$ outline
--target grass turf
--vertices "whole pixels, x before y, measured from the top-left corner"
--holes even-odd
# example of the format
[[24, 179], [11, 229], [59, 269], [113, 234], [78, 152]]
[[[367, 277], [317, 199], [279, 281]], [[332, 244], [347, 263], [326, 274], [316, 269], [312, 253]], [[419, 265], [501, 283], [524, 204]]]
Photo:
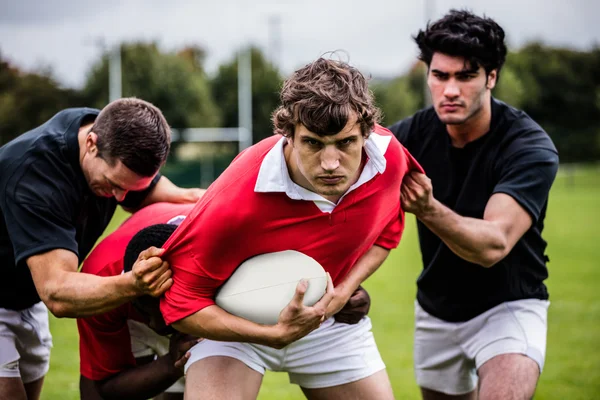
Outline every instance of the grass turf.
[[[549, 244], [548, 252], [551, 259], [549, 266], [550, 276], [547, 282], [551, 296], [549, 316], [548, 346], [545, 369], [538, 386], [535, 400], [552, 399], [568, 399], [572, 400], [597, 398], [600, 394], [600, 298], [598, 294], [600, 282], [600, 269], [597, 264], [600, 256], [600, 167], [577, 168], [574, 176], [560, 173], [552, 189], [544, 236]], [[403, 240], [398, 249], [392, 252], [385, 264], [365, 284], [372, 297], [371, 316], [378, 345], [387, 366], [396, 399], [420, 399], [414, 379], [412, 364], [413, 300], [415, 295], [415, 281], [421, 268], [414, 218], [409, 216]], [[44, 400], [63, 400], [78, 399], [79, 359], [75, 320], [50, 318], [54, 342], [50, 370], [47, 376], [42, 394]], [[299, 388], [288, 383], [287, 374], [267, 372], [258, 399], [304, 399]], [[127, 215], [119, 211], [106, 231], [111, 232]]]

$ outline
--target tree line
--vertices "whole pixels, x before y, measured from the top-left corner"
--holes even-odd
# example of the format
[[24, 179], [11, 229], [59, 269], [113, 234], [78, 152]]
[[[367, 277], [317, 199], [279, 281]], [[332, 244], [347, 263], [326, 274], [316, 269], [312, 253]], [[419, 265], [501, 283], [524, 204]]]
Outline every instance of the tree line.
[[[600, 73], [600, 46], [586, 51], [552, 47], [535, 42], [509, 53], [498, 84], [494, 92], [494, 96], [526, 112], [549, 133], [559, 150], [562, 162], [587, 162], [600, 160]], [[162, 110], [171, 126], [182, 129], [192, 127], [234, 127], [238, 125], [237, 95], [237, 60], [235, 56], [220, 66], [214, 74], [208, 75], [204, 68], [206, 53], [202, 48], [191, 46], [175, 51], [163, 51], [156, 43], [133, 42], [121, 44], [122, 76], [122, 95], [139, 97], [152, 102]], [[49, 70], [26, 72], [4, 59], [0, 52], [0, 145], [44, 122], [60, 109], [81, 106], [102, 108], [108, 102], [108, 54], [104, 54], [91, 66], [82, 89], [65, 88], [59, 85]], [[371, 86], [378, 104], [384, 112], [383, 124], [391, 124], [425, 106], [424, 65], [416, 61], [409, 70], [391, 79], [371, 79]], [[257, 141], [272, 134], [270, 115], [278, 104], [282, 75], [258, 48], [252, 48], [252, 65], [253, 141]]]

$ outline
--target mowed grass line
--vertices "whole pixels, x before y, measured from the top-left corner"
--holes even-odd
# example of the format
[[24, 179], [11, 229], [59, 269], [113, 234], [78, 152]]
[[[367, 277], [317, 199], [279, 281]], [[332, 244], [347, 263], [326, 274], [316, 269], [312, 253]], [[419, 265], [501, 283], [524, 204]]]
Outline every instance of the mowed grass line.
[[[590, 399], [600, 396], [600, 266], [600, 167], [577, 168], [574, 178], [560, 174], [552, 190], [544, 235], [548, 243], [550, 277], [547, 282], [551, 297], [546, 365], [535, 396], [535, 400]], [[392, 253], [380, 270], [365, 283], [372, 299], [371, 316], [378, 345], [385, 361], [397, 399], [420, 399], [419, 392], [415, 384], [412, 366], [413, 303], [416, 289], [415, 285], [421, 266], [414, 219], [409, 215], [401, 246]], [[42, 395], [43, 400], [63, 400], [78, 399], [79, 360], [76, 324], [73, 320], [50, 318], [54, 342], [51, 364]], [[288, 383], [287, 373], [267, 373], [259, 395], [261, 400], [290, 399], [304, 399], [301, 389]], [[106, 232], [112, 231], [127, 215], [119, 211]]]

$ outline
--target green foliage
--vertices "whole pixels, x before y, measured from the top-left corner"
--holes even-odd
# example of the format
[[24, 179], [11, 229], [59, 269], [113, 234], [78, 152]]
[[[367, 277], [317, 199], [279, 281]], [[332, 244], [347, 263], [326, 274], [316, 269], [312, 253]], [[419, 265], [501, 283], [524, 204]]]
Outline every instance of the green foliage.
[[515, 70], [509, 65], [501, 70], [500, 78], [493, 92], [493, 96], [514, 107], [518, 108], [522, 108], [526, 95], [524, 82], [520, 78]]
[[425, 69], [424, 64], [418, 63], [405, 75], [397, 77], [390, 81], [379, 82], [375, 81], [370, 84], [372, 90], [375, 96], [376, 103], [383, 112], [382, 124], [386, 126], [390, 125], [399, 120], [407, 117], [425, 106], [424, 96], [425, 74]]
[[[220, 113], [213, 102], [209, 85], [201, 65], [205, 53], [199, 48], [187, 48], [178, 53], [161, 52], [156, 43], [126, 43], [121, 46], [122, 72], [122, 97], [134, 96], [148, 101], [160, 108], [171, 126], [181, 129], [191, 127], [211, 127], [220, 125]], [[84, 88], [84, 95], [89, 104], [101, 108], [108, 102], [108, 57], [106, 53], [91, 69]]]
[[76, 91], [59, 87], [52, 76], [51, 71], [43, 71], [39, 73], [25, 73], [0, 58], [0, 146], [29, 130], [44, 123], [56, 113], [62, 109], [81, 105], [81, 99]]
[[[277, 69], [267, 60], [259, 49], [251, 48], [252, 80], [252, 107], [253, 141], [257, 142], [273, 134], [273, 130], [270, 118], [271, 114], [279, 104], [279, 92], [281, 87], [282, 79]], [[223, 127], [235, 127], [239, 126], [238, 117], [238, 75], [237, 57], [229, 62], [220, 66], [217, 74], [211, 83], [215, 101], [223, 113]]]
[[600, 160], [600, 148], [598, 144], [600, 135], [600, 105], [598, 101], [600, 90], [600, 77], [597, 72], [600, 68], [600, 47], [585, 52], [559, 48], [551, 48], [538, 43], [532, 43], [509, 55], [506, 66], [522, 81], [525, 95], [522, 99], [522, 108], [549, 133], [559, 150], [562, 162]]

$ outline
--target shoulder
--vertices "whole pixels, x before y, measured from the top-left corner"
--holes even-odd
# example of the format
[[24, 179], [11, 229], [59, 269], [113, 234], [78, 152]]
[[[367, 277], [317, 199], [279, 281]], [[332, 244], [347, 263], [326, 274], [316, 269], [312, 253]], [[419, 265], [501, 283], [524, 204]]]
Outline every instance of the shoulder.
[[431, 130], [432, 126], [436, 126], [435, 121], [439, 121], [435, 112], [434, 108], [431, 106], [418, 111], [414, 114], [395, 123], [388, 127], [390, 130], [402, 144], [404, 144], [409, 141], [415, 136], [421, 137], [421, 135]]
[[0, 185], [5, 192], [24, 202], [36, 201], [40, 198], [48, 200], [59, 198], [64, 198], [65, 193], [69, 193], [80, 189], [77, 185], [78, 181], [74, 168], [78, 158], [78, 149], [69, 149], [67, 136], [71, 135], [75, 141], [81, 120], [87, 115], [95, 116], [99, 110], [84, 108], [62, 110], [44, 124], [22, 135], [0, 148], [0, 164], [2, 171], [0, 175]]
[[376, 146], [379, 151], [388, 161], [393, 160], [399, 156], [400, 156], [402, 146], [395, 136], [389, 129], [376, 124], [369, 138]]
[[498, 118], [493, 118], [499, 124], [503, 124], [505, 127], [500, 129], [499, 136], [501, 159], [506, 160], [521, 156], [537, 156], [546, 157], [549, 155], [558, 161], [558, 152], [552, 140], [545, 130], [525, 112], [508, 105], [498, 100], [494, 99], [493, 107], [495, 111], [501, 114]]

